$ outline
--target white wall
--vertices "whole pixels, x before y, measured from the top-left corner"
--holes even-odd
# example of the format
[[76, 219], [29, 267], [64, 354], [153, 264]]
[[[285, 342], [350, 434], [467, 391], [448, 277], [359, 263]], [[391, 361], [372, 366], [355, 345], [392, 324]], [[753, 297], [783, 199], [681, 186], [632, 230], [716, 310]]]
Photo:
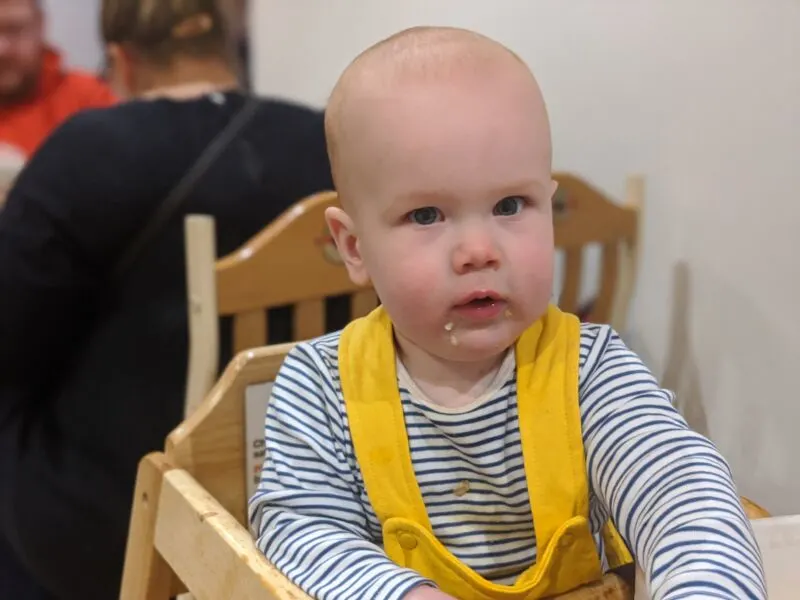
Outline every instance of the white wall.
[[776, 512], [800, 512], [800, 434], [800, 391], [791, 383], [800, 362], [800, 287], [799, 274], [800, 171], [794, 169], [800, 156], [800, 6], [796, 0], [605, 0], [505, 0], [496, 3], [483, 0], [348, 0], [344, 2], [302, 2], [286, 0], [254, 0], [252, 27], [254, 78], [257, 90], [322, 105], [339, 73], [356, 53], [384, 36], [413, 24], [448, 24], [474, 28], [507, 44], [527, 60], [538, 76], [549, 103], [554, 129], [556, 169], [578, 172], [611, 194], [622, 195], [625, 175], [642, 171], [648, 182], [641, 275], [630, 327], [633, 344], [668, 386], [680, 391], [680, 405], [695, 426], [711, 435], [731, 462], [742, 491]]
[[93, 72], [98, 72], [103, 58], [103, 53], [99, 33], [99, 14], [100, 0], [45, 0], [44, 4], [47, 20], [47, 31], [48, 39], [62, 52], [67, 64], [73, 67], [80, 68]]

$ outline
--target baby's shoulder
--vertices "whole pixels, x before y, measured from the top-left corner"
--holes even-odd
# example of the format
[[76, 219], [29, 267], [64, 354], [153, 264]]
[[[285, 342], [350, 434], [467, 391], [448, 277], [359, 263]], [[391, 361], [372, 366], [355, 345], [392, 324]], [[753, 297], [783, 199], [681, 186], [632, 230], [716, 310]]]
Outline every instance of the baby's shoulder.
[[325, 383], [339, 380], [339, 345], [341, 332], [337, 331], [306, 341], [296, 343], [288, 353], [281, 368], [282, 373], [295, 373], [302, 374], [306, 377]]
[[338, 369], [338, 359], [339, 347], [342, 331], [336, 331], [313, 339], [297, 343], [292, 352], [300, 352], [319, 361], [324, 365], [326, 369]]
[[580, 338], [580, 359], [579, 376], [581, 387], [590, 380], [606, 379], [610, 377], [614, 378], [634, 373], [646, 374], [647, 370], [639, 356], [633, 350], [629, 348], [621, 337], [611, 326], [603, 324], [582, 323]]
[[287, 354], [279, 370], [270, 395], [270, 410], [275, 413], [281, 413], [303, 415], [303, 419], [313, 419], [330, 427], [341, 430], [345, 421], [345, 408], [341, 390], [338, 366], [338, 354], [339, 336], [338, 331], [315, 339], [296, 343]]
[[615, 339], [620, 339], [616, 332], [608, 325], [583, 322], [580, 327], [580, 364], [582, 372], [599, 361], [610, 343]]

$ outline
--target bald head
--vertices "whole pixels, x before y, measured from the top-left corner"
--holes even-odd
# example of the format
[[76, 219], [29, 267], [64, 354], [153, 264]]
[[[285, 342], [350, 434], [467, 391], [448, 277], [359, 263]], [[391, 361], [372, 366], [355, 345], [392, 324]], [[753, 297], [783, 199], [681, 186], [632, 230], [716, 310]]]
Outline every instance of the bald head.
[[411, 89], [427, 88], [456, 91], [460, 88], [467, 95], [483, 89], [482, 93], [491, 94], [493, 86], [503, 81], [526, 87], [530, 102], [530, 110], [540, 116], [549, 156], [549, 128], [544, 102], [535, 79], [527, 66], [515, 53], [499, 43], [473, 31], [447, 27], [414, 27], [400, 32], [372, 46], [362, 53], [346, 68], [333, 89], [326, 112], [326, 133], [335, 183], [344, 202], [348, 201], [351, 179], [366, 166], [358, 149], [363, 143], [366, 132], [374, 134], [377, 124], [373, 119], [373, 110], [380, 104], [391, 106], [401, 102]]

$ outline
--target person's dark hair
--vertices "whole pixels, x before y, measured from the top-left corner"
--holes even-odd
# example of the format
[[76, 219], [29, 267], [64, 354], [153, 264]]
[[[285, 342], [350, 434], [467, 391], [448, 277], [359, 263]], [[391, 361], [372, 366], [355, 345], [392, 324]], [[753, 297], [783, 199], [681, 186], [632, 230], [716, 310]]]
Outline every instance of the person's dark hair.
[[129, 46], [154, 64], [168, 65], [175, 56], [182, 55], [200, 58], [221, 57], [231, 60], [231, 46], [228, 42], [225, 20], [216, 0], [102, 0], [101, 35], [106, 43], [115, 43]]

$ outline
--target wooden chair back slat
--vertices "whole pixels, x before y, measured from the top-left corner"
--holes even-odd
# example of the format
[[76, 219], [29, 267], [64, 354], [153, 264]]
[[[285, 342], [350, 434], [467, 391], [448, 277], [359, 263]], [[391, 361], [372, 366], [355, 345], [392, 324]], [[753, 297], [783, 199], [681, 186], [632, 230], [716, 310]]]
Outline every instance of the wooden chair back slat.
[[268, 310], [291, 305], [294, 309], [292, 339], [296, 341], [321, 335], [327, 328], [323, 300], [336, 296], [351, 296], [354, 315], [361, 316], [367, 313], [366, 308], [377, 306], [374, 291], [352, 284], [327, 230], [325, 210], [338, 205], [336, 192], [321, 192], [299, 202], [234, 252], [218, 260], [214, 259], [214, 222], [209, 216], [190, 215], [186, 220], [187, 287], [189, 292], [190, 328], [190, 359], [184, 413], [190, 414], [210, 390], [218, 369], [219, 343], [219, 316], [233, 316], [233, 349], [235, 353], [266, 345], [270, 340]]
[[214, 263], [216, 259], [216, 241], [214, 219], [206, 215], [188, 215], [185, 220], [185, 245], [188, 321], [190, 338], [184, 412], [185, 416], [191, 413], [204, 398], [218, 377], [219, 361], [219, 319], [216, 301], [216, 282], [214, 272]]
[[562, 288], [559, 298], [559, 305], [562, 310], [573, 314], [578, 312], [579, 308], [579, 296], [583, 265], [583, 249], [579, 247], [570, 247], [564, 251], [564, 279]]
[[371, 289], [365, 289], [354, 294], [351, 298], [351, 318], [354, 319], [362, 317], [368, 314], [378, 306], [378, 299], [376, 293]]
[[577, 313], [580, 309], [582, 274], [587, 265], [584, 251], [599, 246], [601, 250], [601, 278], [590, 316], [591, 321], [610, 324], [619, 330], [623, 328], [633, 290], [638, 245], [640, 213], [643, 197], [643, 182], [641, 177], [629, 177], [627, 196], [623, 204], [618, 204], [581, 179], [567, 173], [556, 173], [553, 178], [559, 183], [554, 202], [554, 229], [555, 245], [565, 256], [563, 285], [559, 295], [559, 305], [567, 312]]
[[335, 244], [328, 233], [324, 214], [327, 208], [338, 205], [336, 192], [323, 192], [310, 197], [298, 203], [234, 253], [217, 261], [216, 269], [218, 308], [221, 315], [231, 315], [257, 309], [267, 309], [294, 304], [306, 300], [316, 300], [332, 296], [352, 294], [362, 289], [351, 282], [335, 248]]
[[243, 324], [234, 330], [234, 348], [238, 351], [265, 345], [269, 339], [266, 322], [257, 324], [257, 333], [251, 329], [256, 326], [256, 311], [264, 321], [268, 310], [284, 306], [294, 306], [292, 339], [297, 341], [317, 337], [326, 331], [324, 300], [328, 297], [357, 294], [365, 289], [351, 282], [327, 228], [324, 212], [330, 207], [339, 206], [336, 192], [321, 192], [299, 202], [235, 252], [218, 260], [215, 265], [218, 311], [221, 316], [233, 315], [236, 319], [246, 315], [248, 325]]
[[602, 245], [601, 274], [601, 278], [600, 287], [596, 297], [593, 309], [593, 314], [594, 318], [606, 323], [610, 323], [617, 286], [619, 271], [619, 247], [618, 243], [607, 243]]
[[298, 340], [306, 340], [318, 337], [325, 333], [325, 302], [322, 298], [321, 299], [305, 300], [296, 304], [294, 310], [294, 337]]
[[638, 230], [638, 212], [634, 207], [619, 205], [583, 180], [572, 175], [556, 173], [553, 178], [559, 183], [556, 198], [557, 207], [554, 213], [554, 223], [555, 243], [558, 248], [584, 247], [590, 244], [600, 244], [635, 238]]
[[267, 313], [263, 310], [255, 309], [235, 314], [233, 318], [233, 348], [235, 354], [251, 348], [267, 345], [268, 333]]

